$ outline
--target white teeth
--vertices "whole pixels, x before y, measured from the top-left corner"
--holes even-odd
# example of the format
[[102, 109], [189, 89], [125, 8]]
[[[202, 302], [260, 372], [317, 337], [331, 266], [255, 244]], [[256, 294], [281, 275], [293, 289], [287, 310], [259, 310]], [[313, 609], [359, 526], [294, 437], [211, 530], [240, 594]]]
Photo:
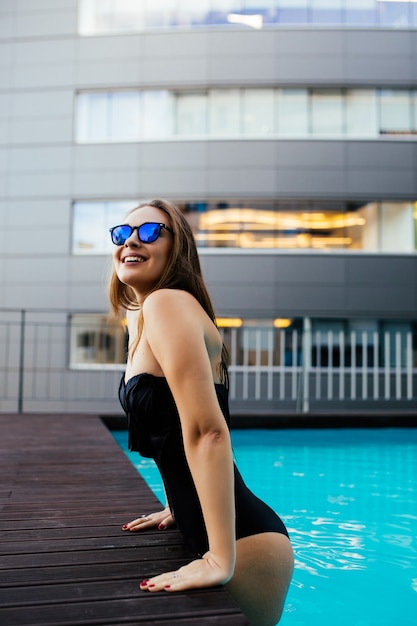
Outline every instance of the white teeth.
[[144, 260], [143, 258], [135, 256], [128, 256], [124, 258], [124, 262], [143, 262]]

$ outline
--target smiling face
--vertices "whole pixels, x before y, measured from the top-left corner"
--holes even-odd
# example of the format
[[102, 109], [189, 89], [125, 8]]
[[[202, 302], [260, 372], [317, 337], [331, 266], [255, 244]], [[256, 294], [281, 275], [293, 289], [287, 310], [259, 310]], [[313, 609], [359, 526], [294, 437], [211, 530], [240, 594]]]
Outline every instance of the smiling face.
[[[144, 243], [139, 240], [136, 228], [122, 246], [115, 246], [113, 256], [115, 270], [120, 281], [129, 286], [134, 290], [139, 301], [145, 297], [159, 281], [167, 265], [173, 245], [173, 234], [162, 227], [159, 237], [153, 243]], [[133, 227], [137, 227], [148, 222], [162, 223], [171, 228], [168, 216], [165, 212], [151, 206], [143, 206], [129, 214], [125, 223]]]

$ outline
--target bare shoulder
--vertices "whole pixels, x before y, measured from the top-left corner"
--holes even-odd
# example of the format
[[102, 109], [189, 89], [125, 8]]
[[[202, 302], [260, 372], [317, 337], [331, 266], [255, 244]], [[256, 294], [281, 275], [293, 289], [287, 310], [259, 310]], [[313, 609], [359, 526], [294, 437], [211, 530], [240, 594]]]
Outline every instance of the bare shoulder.
[[143, 305], [143, 313], [146, 320], [152, 320], [156, 317], [160, 320], [167, 318], [171, 320], [180, 313], [180, 319], [187, 321], [191, 315], [195, 320], [195, 316], [206, 317], [206, 313], [193, 295], [183, 290], [173, 289], [160, 289], [150, 294], [146, 299]]

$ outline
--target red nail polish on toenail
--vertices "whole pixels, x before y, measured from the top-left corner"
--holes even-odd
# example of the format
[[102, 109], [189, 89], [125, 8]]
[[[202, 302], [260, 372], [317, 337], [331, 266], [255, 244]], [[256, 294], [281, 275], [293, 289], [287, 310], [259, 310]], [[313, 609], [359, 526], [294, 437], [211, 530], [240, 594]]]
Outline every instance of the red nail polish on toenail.
[[158, 529], [162, 530], [162, 529], [166, 528], [165, 527], [163, 523], [161, 523], [158, 525]]
[[147, 588], [154, 587], [155, 587], [155, 584], [146, 585], [149, 587]]
[[121, 528], [123, 529], [121, 530], [127, 530], [128, 527], [127, 524], [123, 524]]
[[166, 586], [163, 588], [168, 589], [172, 586], [168, 585], [164, 585]]

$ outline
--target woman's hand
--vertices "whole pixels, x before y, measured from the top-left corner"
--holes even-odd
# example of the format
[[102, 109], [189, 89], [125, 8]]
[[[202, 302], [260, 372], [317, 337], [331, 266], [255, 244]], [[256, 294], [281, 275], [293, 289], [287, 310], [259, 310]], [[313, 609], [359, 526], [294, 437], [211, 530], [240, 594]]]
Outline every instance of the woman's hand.
[[171, 513], [170, 508], [167, 506], [164, 510], [154, 513], [148, 515], [144, 515], [126, 524], [122, 524], [122, 531], [137, 531], [154, 527], [158, 527], [159, 530], [164, 530], [175, 523], [174, 517]]
[[231, 578], [233, 574], [230, 567], [221, 564], [213, 553], [209, 551], [203, 555], [202, 559], [195, 560], [175, 571], [168, 572], [144, 581], [140, 583], [140, 589], [147, 591], [154, 592], [163, 590], [168, 591], [181, 591], [194, 588], [210, 587], [227, 583]]

